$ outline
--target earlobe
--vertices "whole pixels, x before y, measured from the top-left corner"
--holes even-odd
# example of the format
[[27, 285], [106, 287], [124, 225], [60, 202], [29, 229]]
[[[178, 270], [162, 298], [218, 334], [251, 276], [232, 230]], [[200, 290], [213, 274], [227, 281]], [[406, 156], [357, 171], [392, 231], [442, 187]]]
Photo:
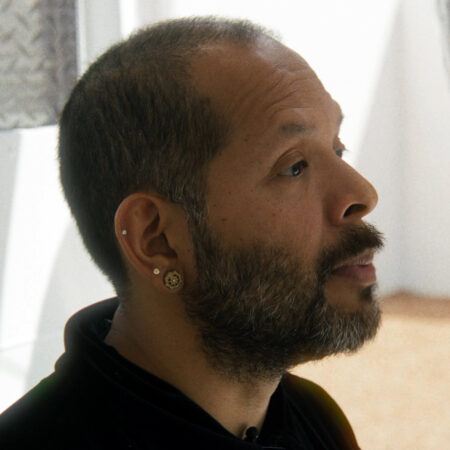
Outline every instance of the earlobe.
[[[170, 270], [166, 272], [163, 278], [164, 285], [169, 291], [174, 292], [178, 292], [183, 288], [184, 284], [184, 279], [183, 275], [179, 272], [175, 270]], [[158, 276], [161, 272], [159, 268], [155, 267], [153, 270], [153, 275]]]

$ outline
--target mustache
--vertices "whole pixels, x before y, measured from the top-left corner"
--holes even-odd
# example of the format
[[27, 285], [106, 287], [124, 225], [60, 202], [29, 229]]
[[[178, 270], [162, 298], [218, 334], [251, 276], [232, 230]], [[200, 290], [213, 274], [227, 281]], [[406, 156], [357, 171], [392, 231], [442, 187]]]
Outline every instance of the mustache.
[[357, 256], [363, 252], [369, 250], [376, 252], [380, 251], [384, 246], [385, 239], [383, 234], [372, 225], [364, 222], [362, 225], [356, 225], [348, 226], [342, 233], [339, 239], [339, 242], [331, 247], [326, 248], [319, 259], [319, 268], [318, 273], [322, 280], [327, 279], [336, 265], [350, 258]]

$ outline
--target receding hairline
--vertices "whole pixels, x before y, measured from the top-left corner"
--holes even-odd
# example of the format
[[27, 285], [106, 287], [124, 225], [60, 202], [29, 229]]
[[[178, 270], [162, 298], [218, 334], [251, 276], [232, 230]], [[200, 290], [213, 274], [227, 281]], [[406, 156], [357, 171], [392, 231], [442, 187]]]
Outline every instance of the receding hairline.
[[[75, 86], [61, 114], [58, 153], [60, 165], [60, 177], [64, 193], [86, 247], [96, 263], [112, 282], [118, 292], [125, 293], [130, 282], [113, 231], [113, 218], [119, 202], [130, 193], [149, 186], [160, 194], [189, 208], [189, 214], [194, 218], [200, 217], [203, 198], [203, 169], [226, 142], [229, 126], [224, 118], [196, 88], [190, 77], [189, 60], [207, 43], [232, 42], [243, 46], [255, 42], [263, 36], [275, 38], [275, 33], [249, 21], [208, 16], [166, 20], [137, 31], [128, 38], [112, 46], [91, 64]], [[179, 176], [186, 173], [193, 173], [192, 177]]]

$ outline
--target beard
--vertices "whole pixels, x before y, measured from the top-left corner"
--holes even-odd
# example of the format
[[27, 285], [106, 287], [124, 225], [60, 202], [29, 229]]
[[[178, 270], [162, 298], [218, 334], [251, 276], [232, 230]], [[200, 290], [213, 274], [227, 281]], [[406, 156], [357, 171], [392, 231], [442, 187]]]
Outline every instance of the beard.
[[357, 311], [350, 312], [328, 303], [325, 294], [325, 284], [335, 265], [368, 249], [378, 250], [383, 246], [382, 236], [372, 225], [349, 226], [342, 234], [337, 244], [322, 251], [315, 267], [304, 267], [300, 257], [292, 255], [288, 250], [261, 242], [256, 242], [245, 248], [225, 248], [204, 221], [191, 226], [196, 258], [197, 280], [194, 286], [182, 292], [187, 315], [198, 331], [204, 352], [213, 368], [226, 377], [241, 382], [254, 382], [255, 378], [269, 381], [281, 376], [286, 370], [300, 363], [339, 353], [353, 353], [368, 340], [374, 337], [380, 325], [381, 315], [378, 303], [374, 297], [375, 286], [361, 288], [359, 295], [361, 306]]

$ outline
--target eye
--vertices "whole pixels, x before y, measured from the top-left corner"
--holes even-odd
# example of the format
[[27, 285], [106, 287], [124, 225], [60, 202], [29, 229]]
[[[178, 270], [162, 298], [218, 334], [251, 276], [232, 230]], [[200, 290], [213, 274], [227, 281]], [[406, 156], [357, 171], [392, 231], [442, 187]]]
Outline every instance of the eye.
[[304, 160], [300, 160], [283, 171], [278, 174], [282, 176], [295, 177], [299, 177], [304, 171], [308, 166], [308, 163]]
[[348, 152], [348, 148], [347, 150], [344, 146], [344, 148], [339, 148], [335, 150], [336, 155], [340, 158], [342, 159], [345, 153]]

